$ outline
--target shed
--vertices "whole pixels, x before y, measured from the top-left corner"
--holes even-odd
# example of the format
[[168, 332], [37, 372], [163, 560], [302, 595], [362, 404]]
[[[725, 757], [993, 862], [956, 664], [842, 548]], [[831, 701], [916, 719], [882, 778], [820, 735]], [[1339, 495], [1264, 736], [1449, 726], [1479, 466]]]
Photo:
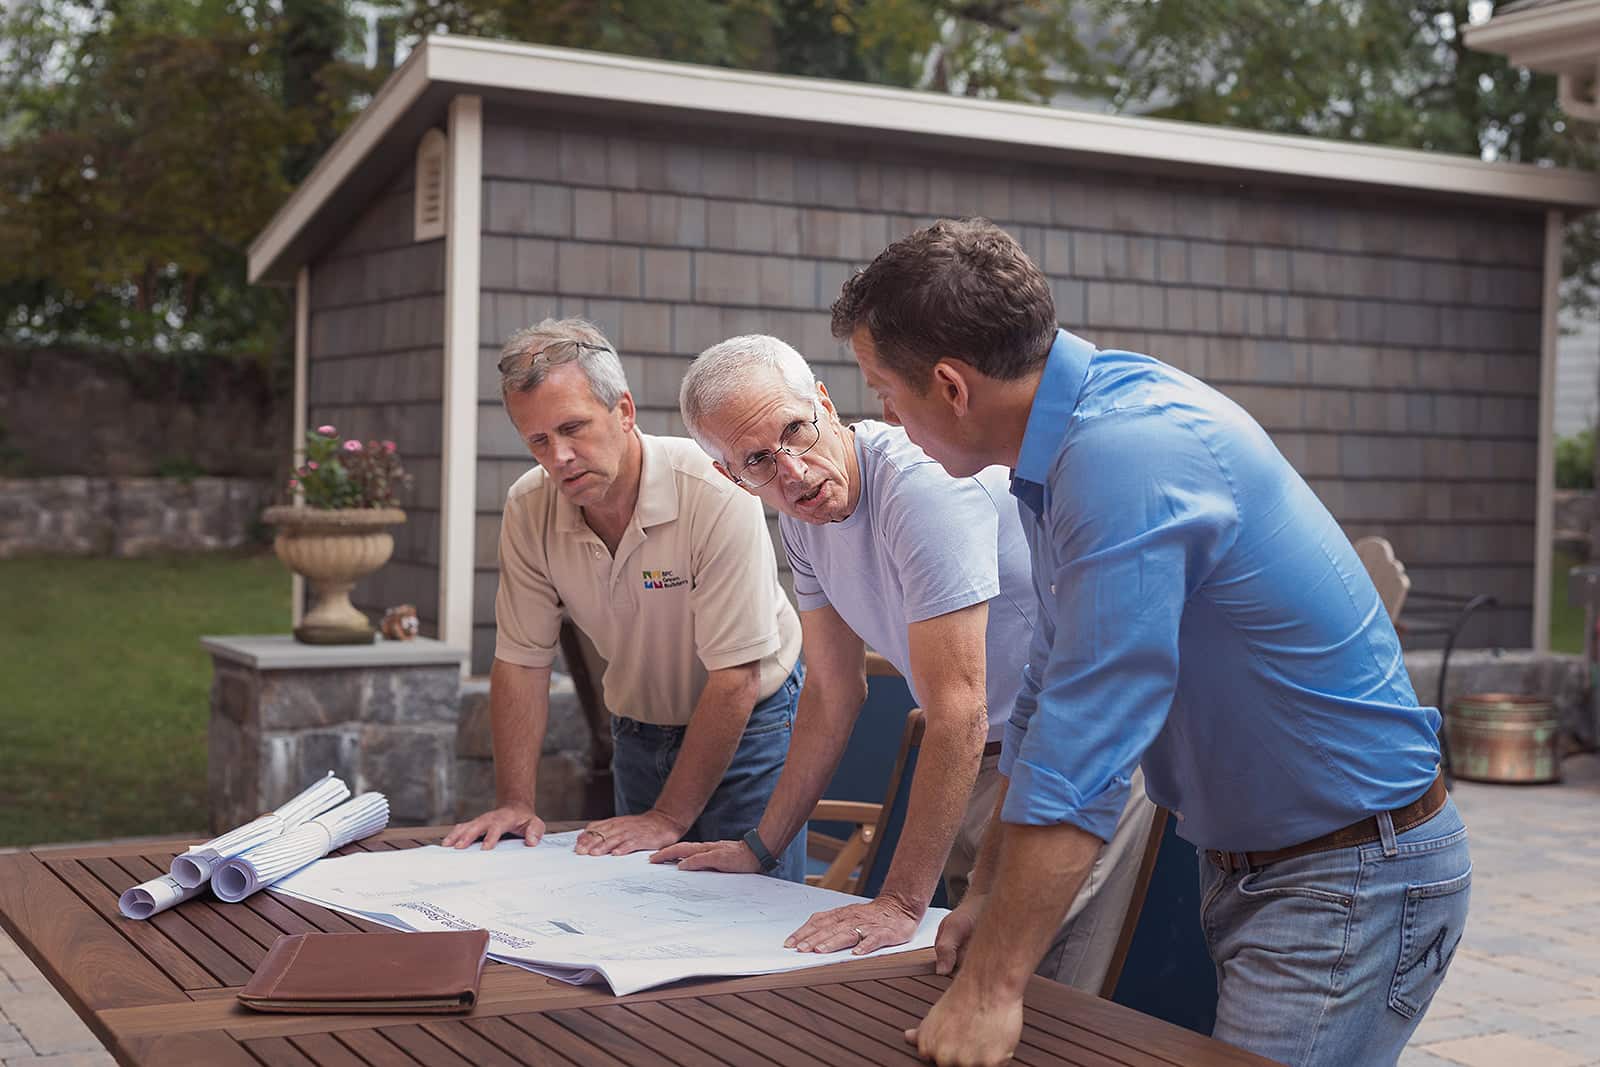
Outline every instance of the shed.
[[426, 633], [472, 648], [471, 671], [486, 672], [492, 657], [497, 534], [504, 492], [532, 462], [500, 408], [494, 362], [506, 335], [547, 315], [586, 315], [619, 346], [646, 431], [681, 432], [675, 394], [688, 359], [729, 335], [760, 330], [786, 338], [811, 359], [846, 414], [870, 414], [857, 369], [828, 331], [828, 308], [845, 278], [891, 240], [942, 215], [986, 215], [1012, 230], [1050, 276], [1062, 324], [1100, 344], [1146, 351], [1208, 380], [1247, 407], [1352, 536], [1386, 535], [1422, 588], [1496, 594], [1501, 606], [1471, 624], [1462, 643], [1544, 647], [1549, 609], [1555, 328], [1563, 216], [1600, 206], [1600, 176], [1359, 145], [438, 35], [414, 50], [249, 248], [251, 281], [296, 288], [296, 430], [330, 421], [347, 433], [396, 439], [419, 477], [393, 561], [356, 590], [363, 608], [415, 602]]

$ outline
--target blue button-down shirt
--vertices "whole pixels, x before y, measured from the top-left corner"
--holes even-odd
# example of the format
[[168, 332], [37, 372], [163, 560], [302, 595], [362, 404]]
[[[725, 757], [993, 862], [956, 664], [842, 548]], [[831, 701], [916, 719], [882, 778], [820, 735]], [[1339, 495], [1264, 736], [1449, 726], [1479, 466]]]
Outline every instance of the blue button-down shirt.
[[1437, 773], [1439, 713], [1418, 706], [1393, 626], [1351, 545], [1326, 509], [1246, 412], [1198, 380], [1144, 355], [1104, 351], [1061, 331], [1049, 355], [1028, 421], [1012, 485], [1028, 537], [1040, 610], [1021, 694], [1007, 729], [1000, 769], [1011, 778], [1001, 817], [1012, 824], [1074, 824], [1108, 840], [1128, 794], [1130, 774], [1142, 762], [1151, 799], [1181, 814], [1179, 833], [1199, 847], [1236, 851], [1274, 849], [1309, 840], [1381, 810], [1398, 808], [1421, 796]]

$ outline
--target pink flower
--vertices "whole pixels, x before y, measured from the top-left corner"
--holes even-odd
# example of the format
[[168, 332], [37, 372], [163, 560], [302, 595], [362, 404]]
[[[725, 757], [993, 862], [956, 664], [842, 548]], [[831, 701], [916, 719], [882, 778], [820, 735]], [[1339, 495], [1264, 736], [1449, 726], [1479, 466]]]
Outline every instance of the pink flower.
[[329, 423], [318, 427], [317, 432], [325, 436], [335, 436], [337, 432], [335, 427]]
[[359, 440], [353, 439], [345, 441], [343, 449], [348, 452], [356, 452], [361, 451], [363, 446]]
[[396, 443], [391, 440], [384, 440], [382, 444], [385, 452], [393, 454], [397, 449]]
[[292, 490], [299, 488], [299, 480], [295, 478], [290, 478], [288, 481], [288, 488]]
[[310, 461], [307, 465], [308, 469], [312, 471], [319, 469], [319, 464], [315, 461]]

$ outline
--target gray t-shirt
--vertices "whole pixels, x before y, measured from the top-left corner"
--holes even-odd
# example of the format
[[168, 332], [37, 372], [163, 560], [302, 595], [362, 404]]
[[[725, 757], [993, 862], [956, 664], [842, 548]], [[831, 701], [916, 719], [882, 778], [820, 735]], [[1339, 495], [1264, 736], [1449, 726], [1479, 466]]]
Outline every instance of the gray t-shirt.
[[900, 671], [920, 703], [911, 674], [908, 625], [988, 600], [987, 697], [991, 740], [1001, 737], [1019, 690], [1036, 612], [1029, 554], [1005, 467], [990, 467], [973, 477], [954, 479], [910, 440], [901, 428], [869, 420], [854, 424], [861, 488], [858, 504], [846, 521], [816, 526], [780, 515], [780, 528], [793, 571], [795, 593], [802, 613], [830, 604], [852, 630]]

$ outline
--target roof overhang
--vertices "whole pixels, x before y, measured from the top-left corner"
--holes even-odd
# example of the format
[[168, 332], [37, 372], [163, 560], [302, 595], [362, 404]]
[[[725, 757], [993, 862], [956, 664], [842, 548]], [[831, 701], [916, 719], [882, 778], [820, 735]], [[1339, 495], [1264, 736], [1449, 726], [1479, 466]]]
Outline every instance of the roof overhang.
[[1584, 77], [1593, 76], [1600, 58], [1600, 0], [1565, 0], [1565, 2], [1517, 6], [1496, 15], [1485, 22], [1464, 28], [1464, 41], [1471, 49], [1505, 56], [1513, 64], [1544, 73]]
[[1200, 124], [1122, 117], [810, 78], [784, 77], [572, 50], [436, 35], [414, 50], [249, 247], [250, 281], [289, 284], [297, 268], [310, 261], [409, 159], [422, 132], [443, 120], [450, 97], [464, 91], [543, 110], [827, 136], [871, 143], [955, 149], [986, 156], [1322, 187], [1342, 187], [1585, 210], [1600, 207], [1600, 175], [1341, 142], [1260, 133]]

